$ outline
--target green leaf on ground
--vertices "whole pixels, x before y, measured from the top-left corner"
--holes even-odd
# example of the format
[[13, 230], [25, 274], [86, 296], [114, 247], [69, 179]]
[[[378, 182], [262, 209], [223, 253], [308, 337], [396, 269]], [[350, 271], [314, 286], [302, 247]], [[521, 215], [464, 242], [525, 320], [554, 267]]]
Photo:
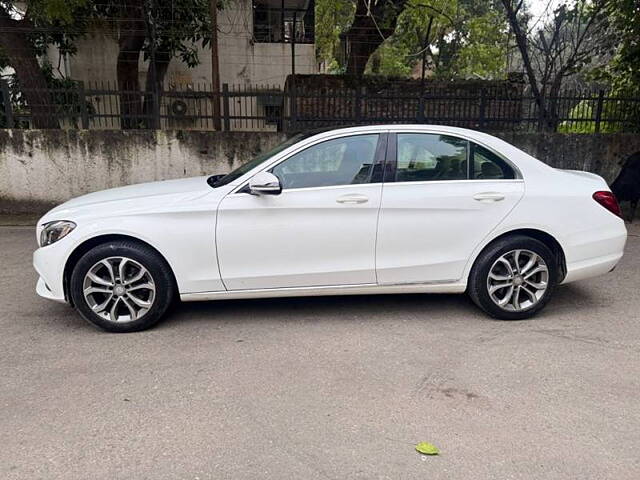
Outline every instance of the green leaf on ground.
[[425, 455], [438, 455], [439, 453], [439, 449], [434, 445], [430, 443], [426, 442], [420, 442], [415, 447], [416, 451]]

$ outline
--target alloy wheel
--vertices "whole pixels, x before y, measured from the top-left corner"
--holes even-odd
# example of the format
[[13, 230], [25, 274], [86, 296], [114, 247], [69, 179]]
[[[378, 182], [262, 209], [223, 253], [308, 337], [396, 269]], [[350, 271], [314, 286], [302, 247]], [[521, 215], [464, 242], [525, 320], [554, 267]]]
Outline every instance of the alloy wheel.
[[94, 313], [111, 322], [125, 323], [140, 320], [150, 309], [155, 301], [156, 288], [154, 280], [149, 271], [140, 263], [130, 258], [116, 256], [103, 259], [93, 265], [86, 273], [83, 282], [83, 292], [86, 303]]
[[505, 310], [518, 312], [529, 309], [538, 303], [543, 297], [547, 289], [549, 281], [549, 271], [547, 265], [541, 256], [529, 250], [521, 249], [516, 249], [501, 255], [493, 264], [488, 274], [487, 283], [488, 292], [491, 299], [497, 306]]

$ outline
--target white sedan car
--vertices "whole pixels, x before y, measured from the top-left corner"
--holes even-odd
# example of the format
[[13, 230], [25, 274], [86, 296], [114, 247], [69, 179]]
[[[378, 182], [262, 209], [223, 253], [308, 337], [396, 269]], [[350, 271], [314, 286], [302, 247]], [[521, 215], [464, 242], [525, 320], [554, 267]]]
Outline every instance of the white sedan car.
[[502, 319], [530, 318], [548, 303], [557, 285], [610, 272], [622, 257], [627, 234], [617, 202], [602, 177], [586, 172], [556, 170], [496, 137], [474, 131], [444, 126], [392, 125], [349, 128], [299, 135], [228, 174], [134, 185], [93, 193], [70, 200], [47, 213], [37, 224], [39, 248], [34, 254], [34, 265], [40, 277], [36, 291], [45, 298], [71, 303], [86, 320], [110, 332], [128, 332], [148, 328], [159, 321], [175, 298], [185, 301], [316, 295], [448, 292], [468, 292], [472, 300], [489, 315]]

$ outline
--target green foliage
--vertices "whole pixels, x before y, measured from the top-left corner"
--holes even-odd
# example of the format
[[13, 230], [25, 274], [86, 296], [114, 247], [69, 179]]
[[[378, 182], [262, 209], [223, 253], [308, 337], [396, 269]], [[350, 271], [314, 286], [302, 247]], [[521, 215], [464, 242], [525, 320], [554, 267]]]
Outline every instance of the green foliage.
[[[151, 19], [155, 24], [156, 49], [172, 57], [177, 55], [188, 67], [193, 67], [199, 64], [197, 43], [199, 43], [204, 47], [210, 43], [211, 31], [209, 0], [173, 0], [170, 6], [160, 0], [154, 0], [157, 4]], [[152, 40], [148, 34], [144, 50], [145, 59], [149, 58], [151, 52]]]
[[[26, 8], [29, 18], [36, 23], [42, 23], [47, 22], [62, 25], [68, 25], [75, 22], [77, 11], [86, 7], [88, 0], [29, 0], [26, 4]], [[23, 2], [2, 2], [2, 8], [8, 11], [15, 10], [18, 5], [22, 11], [25, 8]]]
[[[78, 82], [70, 79], [56, 77], [52, 65], [45, 61], [42, 65], [41, 72], [45, 79], [48, 87], [51, 91], [51, 102], [54, 108], [52, 112], [56, 117], [65, 118], [72, 122], [75, 128], [79, 127], [82, 109]], [[19, 79], [15, 73], [5, 77], [9, 87], [9, 91], [11, 99], [11, 104], [14, 115], [18, 115], [30, 112], [27, 103], [21, 91]], [[85, 109], [90, 116], [95, 112], [95, 108], [90, 100], [85, 99]], [[29, 128], [29, 122], [24, 121], [16, 123], [15, 128]], [[2, 116], [0, 128], [5, 128], [6, 117]]]
[[[160, 55], [170, 58], [177, 56], [189, 67], [193, 67], [199, 64], [197, 43], [204, 47], [210, 43], [211, 33], [209, 0], [174, 0], [167, 2], [160, 0], [144, 0], [143, 19], [131, 19], [145, 22], [145, 31], [141, 32], [145, 37], [143, 52], [145, 60], [149, 59], [153, 49]], [[123, 15], [126, 10], [121, 7], [127, 3], [123, 0], [89, 0], [95, 7], [94, 17], [108, 21], [115, 21], [115, 27], [119, 27], [118, 23], [125, 19]], [[218, 8], [222, 9], [229, 1], [218, 1]]]
[[[427, 54], [427, 75], [443, 79], [458, 78], [477, 78], [492, 79], [505, 78], [506, 68], [507, 27], [501, 7], [492, 0], [410, 0], [399, 17], [395, 33], [387, 38], [370, 59], [366, 73], [408, 77], [419, 64], [424, 48], [424, 38], [429, 31]], [[330, 64], [330, 71], [337, 72], [342, 65], [340, 46], [340, 34], [347, 30], [353, 20], [355, 9], [355, 0], [316, 0], [316, 38], [317, 58]]]
[[316, 56], [319, 61], [324, 61], [328, 64], [328, 68], [331, 73], [342, 73], [345, 67], [341, 49], [340, 34], [347, 30], [353, 19], [355, 11], [355, 2], [352, 0], [316, 0], [315, 5], [315, 18], [316, 22], [315, 29]]
[[412, 69], [416, 60], [409, 57], [410, 52], [407, 46], [401, 43], [388, 41], [383, 43], [369, 61], [367, 73], [398, 77], [407, 77], [411, 75]]
[[[85, 31], [87, 19], [92, 15], [92, 8], [88, 0], [31, 0], [26, 5], [26, 11], [23, 2], [0, 2], [0, 12], [13, 18], [18, 23], [14, 28], [21, 28], [33, 47], [36, 55], [44, 55], [49, 45], [54, 45], [60, 49], [61, 53], [75, 53], [74, 40]], [[0, 45], [0, 68], [10, 67], [6, 52], [12, 45]]]
[[[442, 13], [434, 17], [437, 25], [432, 42], [437, 49], [432, 49], [433, 53], [430, 63], [435, 77], [447, 79], [452, 78], [476, 78], [493, 79], [504, 78], [506, 71], [507, 26], [500, 6], [491, 1], [481, 0], [448, 0], [439, 5]], [[433, 12], [425, 12], [424, 14], [433, 15]]]
[[456, 58], [456, 62], [458, 66], [458, 75], [465, 78], [479, 77], [485, 79], [496, 79], [504, 77], [506, 70], [506, 54], [507, 40], [503, 14], [495, 9], [490, 9], [483, 14], [472, 18], [467, 23], [468, 34], [465, 42], [460, 49]]
[[613, 91], [622, 94], [636, 93], [640, 87], [640, 3], [636, 0], [610, 0], [607, 5], [607, 11], [611, 25], [610, 34], [611, 43], [616, 46], [614, 57], [606, 69], [595, 74], [598, 79], [606, 81], [613, 87]]
[[[603, 101], [599, 133], [606, 133], [627, 132], [640, 130], [640, 124], [638, 124], [638, 118], [640, 118], [640, 106], [636, 106], [634, 111], [626, 111], [632, 103], [613, 99], [607, 99]], [[568, 114], [569, 118], [584, 119], [590, 119], [592, 120], [572, 121], [570, 120], [562, 122], [558, 127], [558, 132], [563, 133], [596, 133], [596, 111], [597, 99], [591, 100], [583, 100], [573, 107]]]
[[[592, 69], [588, 73], [589, 78], [607, 86], [611, 97], [639, 98], [640, 94], [640, 3], [636, 0], [608, 0], [606, 7], [606, 12], [608, 24], [607, 34], [604, 40], [604, 47], [611, 50], [611, 58], [606, 66]], [[613, 116], [627, 120], [613, 124], [602, 123], [601, 132], [616, 131], [640, 131], [640, 103], [631, 101], [618, 104], [612, 101], [604, 103], [603, 110], [603, 118], [608, 118], [610, 111]]]
[[569, 113], [569, 118], [579, 118], [583, 119], [588, 118], [594, 121], [581, 121], [579, 122], [565, 121], [560, 124], [557, 129], [559, 133], [595, 133], [595, 110], [593, 105], [594, 101], [583, 100], [576, 105]]

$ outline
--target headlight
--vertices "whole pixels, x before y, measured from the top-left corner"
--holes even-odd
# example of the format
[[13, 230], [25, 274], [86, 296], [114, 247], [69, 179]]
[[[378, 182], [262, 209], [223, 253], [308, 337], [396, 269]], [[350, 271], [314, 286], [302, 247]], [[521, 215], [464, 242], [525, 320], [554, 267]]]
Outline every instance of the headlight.
[[54, 243], [68, 235], [76, 226], [75, 222], [61, 220], [63, 221], [57, 221], [49, 222], [43, 225], [43, 228], [40, 234], [40, 248]]

